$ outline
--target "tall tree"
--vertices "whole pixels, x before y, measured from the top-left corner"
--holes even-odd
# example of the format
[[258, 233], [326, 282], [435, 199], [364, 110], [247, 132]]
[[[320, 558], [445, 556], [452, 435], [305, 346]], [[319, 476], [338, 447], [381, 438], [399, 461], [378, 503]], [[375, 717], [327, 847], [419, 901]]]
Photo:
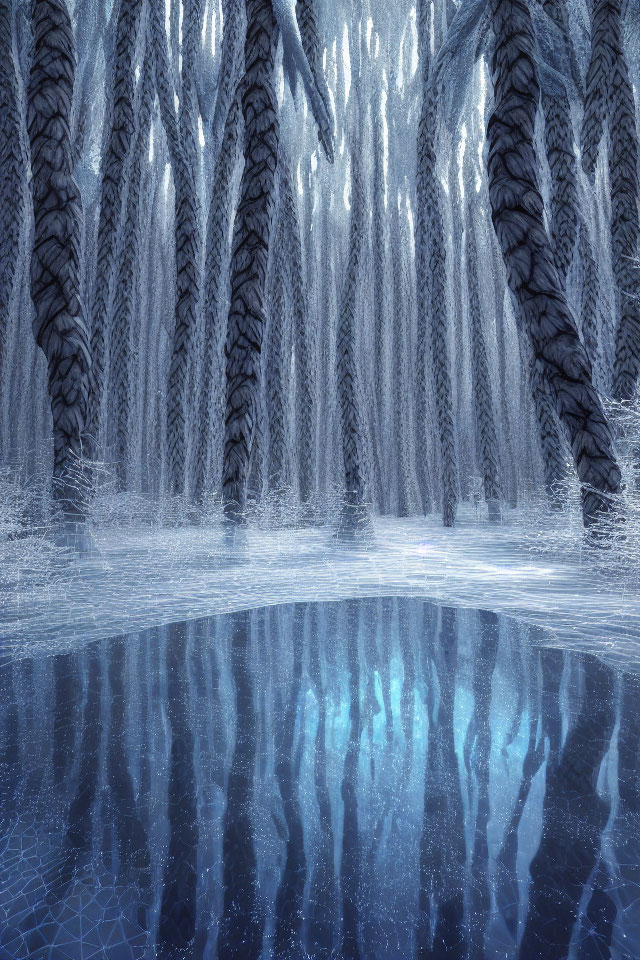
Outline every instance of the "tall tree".
[[476, 429], [481, 462], [485, 500], [487, 504], [489, 519], [494, 522], [500, 520], [499, 454], [485, 334], [484, 329], [484, 321], [479, 293], [476, 237], [475, 232], [475, 205], [472, 199], [469, 219], [467, 223], [467, 258], [471, 335], [472, 373], [476, 418]]
[[[419, 286], [418, 309], [427, 311], [427, 328], [430, 336], [441, 461], [443, 523], [450, 528], [455, 522], [458, 492], [456, 442], [453, 414], [453, 398], [449, 349], [446, 280], [446, 257], [441, 207], [441, 187], [436, 174], [437, 105], [434, 87], [430, 84], [429, 23], [427, 0], [422, 0], [419, 20], [421, 36], [420, 44], [423, 88], [422, 105], [418, 128], [418, 149], [417, 200], [419, 209], [418, 220], [418, 248], [416, 259]], [[420, 342], [419, 351], [426, 349]]]
[[250, 458], [257, 421], [260, 383], [260, 359], [265, 321], [265, 291], [270, 237], [274, 212], [279, 123], [274, 81], [274, 62], [277, 38], [277, 27], [271, 0], [246, 0], [247, 28], [245, 47], [245, 72], [241, 99], [245, 130], [244, 164], [240, 199], [236, 214], [231, 265], [231, 300], [225, 349], [227, 386], [223, 472], [223, 494], [226, 516], [240, 521], [246, 504], [246, 487]]
[[148, 151], [154, 88], [151, 56], [146, 57], [141, 79], [137, 115], [137, 130], [132, 154], [125, 224], [118, 266], [118, 278], [115, 291], [111, 354], [112, 380], [110, 394], [111, 420], [115, 428], [116, 471], [120, 488], [124, 489], [127, 485], [132, 434], [136, 426], [133, 419], [134, 390], [133, 367], [135, 352], [134, 312], [136, 304], [136, 282], [142, 245], [141, 207], [143, 184], [143, 167]]
[[282, 493], [287, 479], [286, 448], [287, 433], [286, 400], [290, 364], [287, 349], [289, 339], [287, 329], [287, 305], [285, 299], [285, 287], [282, 264], [284, 257], [283, 235], [284, 231], [283, 219], [280, 212], [278, 215], [274, 245], [274, 259], [271, 289], [265, 377], [266, 383], [266, 405], [268, 436], [267, 465], [266, 469], [268, 489], [276, 493]]
[[78, 459], [82, 454], [82, 441], [87, 417], [90, 358], [88, 335], [79, 294], [80, 196], [74, 177], [70, 124], [75, 68], [72, 25], [64, 0], [34, 0], [32, 18], [34, 45], [28, 92], [28, 128], [31, 150], [32, 190], [35, 225], [31, 269], [31, 293], [35, 310], [34, 329], [36, 341], [46, 355], [54, 440], [53, 475], [54, 498], [67, 521], [75, 522], [83, 517], [85, 508], [82, 486], [78, 482]]
[[582, 492], [584, 524], [590, 524], [611, 507], [610, 497], [620, 489], [620, 471], [613, 452], [611, 430], [592, 382], [591, 366], [564, 294], [543, 220], [543, 203], [538, 184], [533, 137], [539, 90], [534, 54], [535, 40], [529, 10], [525, 0], [492, 0], [491, 7], [495, 44], [491, 67], [495, 100], [487, 131], [489, 143], [488, 171], [492, 217], [506, 263], [510, 288], [518, 306], [519, 320], [531, 340], [536, 361], [540, 363], [551, 390], [559, 416], [568, 433]]
[[19, 68], [15, 53], [14, 38], [14, 9], [10, 0], [1, 0], [0, 5], [0, 273], [0, 362], [3, 358], [7, 328], [16, 304], [15, 297], [17, 286], [21, 237], [26, 211], [27, 190], [26, 185], [26, 166], [24, 152], [24, 123], [21, 113], [19, 81]]
[[[374, 349], [373, 354], [373, 385], [375, 408], [375, 434], [372, 438], [374, 449], [374, 475], [378, 510], [384, 513], [388, 503], [388, 494], [384, 482], [384, 460], [386, 451], [384, 442], [385, 428], [384, 404], [385, 382], [385, 339], [386, 331], [385, 289], [387, 253], [385, 218], [383, 107], [384, 98], [381, 91], [372, 101], [373, 125], [373, 153], [372, 194], [373, 212], [372, 216], [373, 276]], [[420, 416], [422, 395], [419, 391], [416, 400], [418, 414], [418, 431], [425, 426]], [[422, 383], [418, 373], [418, 386]]]
[[312, 105], [314, 116], [318, 125], [318, 137], [329, 160], [333, 157], [332, 137], [330, 120], [332, 112], [328, 88], [323, 69], [323, 46], [317, 23], [317, 0], [297, 0], [295, 10], [301, 38], [302, 47], [309, 66], [315, 92], [320, 104]]
[[[542, 90], [541, 102], [545, 120], [545, 147], [551, 175], [551, 235], [559, 277], [564, 285], [572, 262], [576, 243], [578, 218], [577, 211], [577, 160], [573, 145], [574, 139], [570, 104], [566, 89], [560, 83], [559, 88], [552, 91]], [[565, 0], [545, 0], [544, 9], [563, 33], [568, 26], [566, 19]]]
[[[336, 364], [338, 399], [340, 414], [343, 459], [345, 480], [345, 497], [340, 526], [341, 533], [348, 536], [369, 526], [369, 519], [365, 504], [365, 487], [363, 421], [360, 407], [357, 339], [357, 308], [361, 274], [361, 263], [364, 252], [364, 231], [365, 201], [362, 177], [362, 140], [359, 134], [352, 138], [350, 155], [351, 173], [351, 204], [348, 259], [342, 288], [336, 347]], [[353, 123], [360, 124], [362, 119], [356, 116]]]
[[202, 362], [196, 438], [196, 454], [194, 488], [194, 499], [199, 503], [207, 491], [211, 460], [215, 459], [216, 481], [219, 477], [220, 463], [219, 438], [223, 431], [224, 411], [224, 348], [226, 319], [227, 283], [225, 277], [230, 257], [229, 233], [233, 210], [232, 182], [239, 158], [242, 123], [240, 96], [236, 94], [227, 114], [221, 148], [215, 162], [207, 227], [204, 290], [204, 320]]
[[242, 74], [244, 42], [246, 30], [245, 19], [245, 0], [223, 0], [223, 33], [214, 109], [211, 122], [211, 145], [214, 161], [216, 161], [224, 138], [233, 101], [237, 96], [237, 84]]
[[630, 400], [634, 394], [640, 374], [640, 276], [638, 268], [638, 257], [640, 253], [640, 217], [638, 209], [640, 190], [638, 175], [638, 136], [635, 103], [624, 46], [622, 0], [592, 0], [591, 53], [586, 82], [585, 108], [582, 131], [583, 166], [588, 174], [593, 175], [599, 149], [604, 135], [608, 133], [607, 144], [611, 197], [611, 248], [614, 276], [617, 287], [617, 318], [616, 345], [612, 387], [614, 396], [620, 400]]
[[[246, 502], [248, 473], [258, 424], [261, 367], [260, 360], [265, 320], [266, 278], [274, 214], [279, 132], [279, 121], [274, 82], [274, 60], [279, 27], [283, 45], [283, 64], [291, 90], [295, 93], [297, 76], [301, 77], [327, 158], [333, 160], [332, 131], [330, 106], [324, 97], [320, 74], [314, 75], [304, 48], [292, 0], [246, 0], [247, 28], [245, 47], [245, 71], [242, 88], [242, 109], [245, 126], [245, 148], [240, 200], [236, 213], [231, 270], [231, 299], [225, 351], [227, 382], [223, 476], [223, 496], [226, 517], [241, 521]], [[310, 55], [317, 53], [311, 45]]]
[[100, 212], [97, 245], [97, 258], [91, 321], [91, 354], [92, 358], [89, 417], [87, 431], [95, 453], [99, 452], [102, 443], [103, 413], [107, 383], [108, 357], [112, 311], [111, 301], [117, 261], [117, 250], [122, 221], [123, 205], [127, 189], [127, 164], [135, 131], [134, 99], [135, 95], [135, 57], [142, 0], [121, 0], [118, 11], [110, 129], [103, 158]]
[[202, 0], [189, 0], [184, 5], [181, 79], [177, 114], [174, 101], [175, 95], [161, 4], [152, 3], [152, 21], [156, 86], [161, 115], [168, 146], [174, 181], [175, 210], [174, 217], [176, 280], [175, 324], [173, 330], [167, 394], [167, 446], [170, 492], [175, 495], [185, 493], [189, 399], [189, 381], [200, 297], [201, 269], [200, 205], [198, 193], [197, 172], [199, 159], [198, 142], [198, 111], [195, 80], [198, 45], [200, 40], [203, 8]]
[[303, 277], [302, 247], [300, 233], [300, 223], [297, 204], [292, 185], [291, 164], [286, 152], [281, 147], [279, 161], [279, 175], [281, 214], [286, 242], [286, 253], [287, 275], [293, 318], [294, 352], [296, 368], [296, 453], [301, 501], [304, 507], [308, 507], [315, 481], [315, 450], [313, 422], [316, 372], [313, 364], [312, 339], [313, 334]]

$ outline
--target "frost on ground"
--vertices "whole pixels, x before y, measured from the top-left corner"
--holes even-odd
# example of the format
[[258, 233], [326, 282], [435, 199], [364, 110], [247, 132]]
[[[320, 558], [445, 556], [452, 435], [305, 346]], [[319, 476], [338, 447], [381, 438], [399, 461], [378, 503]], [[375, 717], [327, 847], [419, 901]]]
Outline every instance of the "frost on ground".
[[[538, 510], [509, 514], [501, 525], [489, 524], [468, 507], [455, 530], [443, 530], [439, 518], [377, 519], [373, 542], [348, 547], [337, 542], [330, 527], [262, 529], [256, 522], [230, 533], [220, 522], [172, 527], [137, 524], [95, 526], [93, 554], [83, 557], [43, 545], [39, 564], [29, 563], [30, 554], [39, 554], [33, 543], [26, 547], [23, 568], [16, 550], [30, 539], [3, 541], [0, 567], [3, 571], [0, 629], [3, 653], [19, 656], [38, 648], [55, 648], [177, 621], [263, 605], [377, 596], [421, 597], [449, 605], [490, 609], [546, 629], [550, 643], [606, 654], [611, 661], [640, 666], [640, 596], [635, 569], [627, 572], [620, 562], [620, 550], [585, 546], [577, 511], [547, 517]], [[2, 562], [13, 550], [12, 563]]]

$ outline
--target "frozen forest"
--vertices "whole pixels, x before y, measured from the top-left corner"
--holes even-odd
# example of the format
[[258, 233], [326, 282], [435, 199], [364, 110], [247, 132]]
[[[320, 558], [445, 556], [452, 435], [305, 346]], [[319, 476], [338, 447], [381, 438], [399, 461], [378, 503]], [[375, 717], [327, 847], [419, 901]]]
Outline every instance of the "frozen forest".
[[2, 205], [0, 326], [1, 452], [4, 479], [28, 490], [19, 525], [76, 524], [105, 516], [162, 518], [184, 524], [217, 518], [311, 525], [332, 521], [344, 536], [367, 533], [373, 516], [439, 516], [453, 527], [460, 505], [473, 504], [497, 522], [521, 503], [560, 510], [578, 497], [586, 526], [633, 508], [623, 494], [635, 476], [636, 394], [640, 365], [637, 84], [640, 13], [633, 2], [440, 2], [408, 4], [214, 0], [37, 3], [3, 0], [0, 11]]
[[0, 960], [637, 960], [640, 954], [640, 0], [0, 0]]

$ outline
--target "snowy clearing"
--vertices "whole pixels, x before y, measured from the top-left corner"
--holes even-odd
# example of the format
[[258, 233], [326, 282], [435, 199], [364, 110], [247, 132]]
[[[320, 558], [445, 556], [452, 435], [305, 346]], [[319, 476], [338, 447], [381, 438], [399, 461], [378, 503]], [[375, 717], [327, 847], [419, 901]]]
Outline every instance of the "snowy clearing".
[[38, 579], [23, 573], [3, 596], [0, 614], [0, 634], [3, 654], [33, 654], [34, 645], [51, 649], [176, 621], [273, 604], [391, 595], [423, 598], [457, 606], [490, 609], [548, 630], [550, 642], [605, 654], [607, 658], [632, 668], [640, 662], [640, 593], [618, 572], [606, 574], [608, 552], [580, 550], [580, 540], [553, 541], [557, 531], [551, 520], [533, 525], [523, 520], [496, 526], [474, 520], [470, 510], [454, 531], [443, 529], [439, 518], [377, 519], [373, 544], [349, 547], [337, 543], [328, 528], [263, 530], [249, 525], [235, 534], [235, 542], [221, 526], [176, 528], [120, 527], [94, 531], [96, 553], [90, 558], [67, 557]]

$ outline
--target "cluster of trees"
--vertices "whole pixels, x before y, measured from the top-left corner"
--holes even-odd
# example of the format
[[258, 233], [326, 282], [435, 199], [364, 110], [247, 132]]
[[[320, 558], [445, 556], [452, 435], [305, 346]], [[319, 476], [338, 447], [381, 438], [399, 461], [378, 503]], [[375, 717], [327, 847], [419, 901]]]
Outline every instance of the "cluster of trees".
[[249, 501], [270, 496], [315, 517], [337, 496], [346, 528], [367, 524], [370, 510], [399, 515], [441, 510], [445, 525], [454, 524], [457, 504], [481, 487], [492, 519], [542, 482], [556, 506], [568, 472], [578, 475], [586, 524], [608, 510], [622, 482], [603, 396], [630, 402], [640, 376], [638, 141], [634, 87], [640, 62], [633, 8], [619, 0], [418, 0], [417, 6], [292, 0], [0, 0], [1, 326], [2, 458], [32, 467], [53, 434], [54, 495], [68, 517], [86, 513], [91, 461], [108, 461], [120, 490], [183, 498], [194, 507], [221, 496], [227, 517], [243, 519]]
[[599, 659], [532, 644], [524, 629], [483, 611], [458, 611], [413, 600], [366, 600], [272, 608], [150, 630], [43, 658], [15, 660], [0, 672], [1, 800], [11, 837], [0, 856], [9, 897], [3, 911], [2, 941], [8, 956], [39, 956], [42, 945], [67, 941], [81, 912], [84, 945], [127, 946], [132, 957], [300, 958], [406, 958], [567, 957], [572, 942], [581, 958], [637, 955], [638, 785], [638, 677], [620, 676]]

